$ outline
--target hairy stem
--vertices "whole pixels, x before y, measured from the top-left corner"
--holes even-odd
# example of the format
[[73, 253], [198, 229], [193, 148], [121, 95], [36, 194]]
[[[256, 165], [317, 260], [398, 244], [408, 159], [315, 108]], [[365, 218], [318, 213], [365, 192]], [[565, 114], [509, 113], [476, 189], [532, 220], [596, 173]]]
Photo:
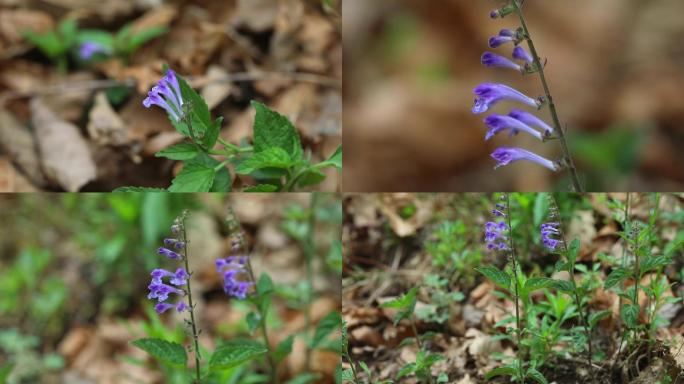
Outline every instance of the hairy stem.
[[511, 257], [513, 263], [514, 283], [514, 290], [516, 325], [516, 333], [517, 355], [520, 377], [520, 383], [524, 384], [523, 369], [523, 362], [521, 338], [521, 333], [522, 329], [521, 325], [519, 305], [518, 269], [519, 265], [518, 264], [515, 247], [513, 239], [512, 232], [510, 209], [510, 195], [506, 193], [506, 215], [509, 232], [508, 234]]
[[[197, 329], [194, 313], [195, 306], [193, 302], [190, 282], [191, 278], [188, 278], [186, 287], [188, 296], [188, 301], [190, 316], [190, 322], [192, 331], [192, 335], [194, 343], [194, 350], [196, 378], [195, 382], [199, 384], [201, 380], [200, 369], [200, 357], [199, 344], [198, 340], [199, 336]], [[185, 244], [183, 254], [183, 258], [186, 270], [188, 274], [192, 275], [189, 268], [188, 253], [188, 243], [185, 222], [182, 222], [182, 240]]]
[[563, 152], [563, 156], [569, 170], [574, 191], [579, 192], [584, 192], [580, 183], [578, 174], [568, 146], [564, 130], [562, 129], [555, 105], [547, 82], [545, 77], [544, 70], [525, 21], [522, 11], [521, 6], [517, 0], [512, 0], [518, 14], [525, 39], [527, 43], [534, 61], [534, 65], [538, 68], [538, 72], [553, 121], [554, 127], [558, 135], [559, 141]]

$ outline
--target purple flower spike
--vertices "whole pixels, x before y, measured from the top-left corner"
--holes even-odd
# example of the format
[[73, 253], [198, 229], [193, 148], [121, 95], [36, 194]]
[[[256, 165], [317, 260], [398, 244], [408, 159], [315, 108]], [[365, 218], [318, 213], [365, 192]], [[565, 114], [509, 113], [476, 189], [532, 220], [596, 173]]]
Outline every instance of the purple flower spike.
[[180, 295], [184, 295], [184, 291], [178, 289], [168, 285], [161, 283], [156, 283], [153, 281], [148, 287], [150, 291], [148, 295], [148, 299], [157, 299], [159, 303], [166, 301], [168, 298], [169, 294], [174, 293]]
[[504, 250], [508, 248], [507, 243], [508, 239], [507, 235], [508, 227], [505, 221], [501, 221], [499, 222], [487, 222], [485, 225], [485, 241], [487, 244], [487, 248], [491, 250], [496, 249]]
[[160, 314], [164, 313], [165, 312], [169, 309], [174, 307], [174, 305], [166, 303], [157, 303], [154, 308], [157, 313]]
[[511, 117], [495, 114], [487, 116], [484, 120], [484, 123], [490, 128], [485, 137], [485, 140], [488, 140], [498, 133], [509, 128], [511, 136], [516, 135], [519, 131], [523, 131], [535, 137], [540, 140], [544, 140], [541, 133], [524, 123]]
[[173, 119], [178, 123], [183, 115], [183, 101], [178, 80], [174, 72], [169, 69], [166, 74], [151, 90], [148, 94], [148, 97], [143, 101], [143, 105], [147, 108], [153, 105], [156, 105], [166, 110]]
[[110, 53], [110, 49], [107, 48], [97, 43], [93, 42], [85, 42], [79, 46], [79, 57], [84, 60], [90, 60], [94, 55], [99, 53], [106, 54]]
[[510, 87], [502, 84], [490, 83], [484, 83], [477, 86], [474, 90], [476, 97], [474, 106], [471, 111], [476, 114], [485, 112], [492, 106], [502, 100], [507, 99], [520, 102], [533, 107], [539, 107], [539, 102]]
[[550, 250], [554, 251], [560, 242], [560, 240], [552, 238], [551, 236], [556, 236], [560, 235], [560, 223], [555, 222], [542, 223], [540, 229], [542, 240], [543, 245]]
[[528, 63], [533, 63], [534, 60], [532, 56], [522, 47], [518, 45], [514, 48], [513, 52], [512, 57], [519, 60], [522, 60]]
[[217, 272], [223, 274], [224, 281], [223, 286], [224, 292], [228, 295], [240, 299], [246, 298], [250, 288], [254, 283], [250, 281], [242, 281], [241, 278], [248, 277], [248, 272], [246, 268], [247, 256], [230, 256], [224, 259], [216, 259], [216, 266]]
[[187, 284], [187, 279], [190, 277], [186, 271], [182, 268], [178, 268], [174, 274], [171, 275], [173, 276], [169, 281], [170, 283], [177, 286], [182, 286]]
[[536, 126], [540, 128], [544, 131], [546, 135], [551, 135], [554, 131], [554, 129], [542, 120], [536, 116], [528, 112], [518, 109], [513, 109], [509, 112], [508, 116], [530, 126]]
[[495, 150], [491, 155], [498, 163], [495, 167], [495, 169], [520, 160], [524, 160], [531, 161], [547, 168], [553, 171], [558, 171], [559, 167], [554, 162], [536, 154], [520, 148], [500, 147]]
[[521, 72], [521, 67], [517, 64], [505, 57], [489, 52], [485, 52], [481, 58], [481, 63], [487, 67], [500, 67], [513, 69]]
[[163, 247], [159, 247], [157, 251], [158, 254], [165, 256], [168, 258], [176, 260], [181, 259], [181, 258], [180, 254]]
[[154, 269], [151, 273], [152, 279], [152, 283], [155, 284], [162, 284], [162, 280], [164, 277], [173, 276], [173, 275], [174, 274], [169, 271], [162, 269]]

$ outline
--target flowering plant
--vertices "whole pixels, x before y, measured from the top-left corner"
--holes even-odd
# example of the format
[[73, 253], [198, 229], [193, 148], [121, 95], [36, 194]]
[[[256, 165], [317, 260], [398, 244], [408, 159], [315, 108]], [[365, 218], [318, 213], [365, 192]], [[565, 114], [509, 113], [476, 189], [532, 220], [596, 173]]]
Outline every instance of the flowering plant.
[[[512, 109], [508, 115], [491, 114], [483, 120], [489, 129], [484, 137], [487, 141], [500, 132], [508, 131], [510, 137], [523, 132], [543, 142], [558, 139], [563, 153], [561, 160], [553, 161], [528, 150], [516, 147], [499, 147], [491, 155], [497, 163], [497, 168], [522, 160], [533, 162], [555, 172], [566, 168], [569, 172], [574, 190], [581, 193], [582, 189], [574, 162], [569, 150], [565, 133], [561, 127], [557, 111], [544, 72], [544, 67], [535, 47], [522, 12], [522, 0], [509, 0], [506, 5], [489, 13], [491, 18], [502, 18], [512, 14], [518, 14], [521, 26], [515, 30], [503, 29], [497, 35], [490, 38], [488, 44], [490, 48], [497, 48], [511, 43], [514, 47], [511, 55], [518, 63], [506, 57], [490, 52], [485, 52], [480, 59], [483, 66], [511, 69], [523, 75], [538, 73], [544, 92], [544, 96], [533, 98], [506, 85], [486, 82], [477, 86], [473, 91], [476, 97], [472, 112], [476, 114], [484, 113], [501, 101], [514, 101], [536, 109], [547, 106], [553, 122], [553, 127], [531, 113], [518, 109]], [[524, 41], [528, 44], [529, 52], [519, 44]]]
[[[185, 162], [182, 171], [174, 178], [168, 192], [219, 192], [232, 190], [233, 180], [228, 166], [232, 164], [237, 175], [246, 175], [258, 183], [243, 189], [247, 192], [264, 192], [289, 191], [321, 183], [327, 177], [321, 170], [330, 167], [342, 168], [342, 151], [341, 146], [325, 161], [313, 164], [303, 150], [297, 130], [288, 119], [260, 103], [253, 101], [252, 105], [256, 112], [253, 128], [253, 145], [235, 145], [219, 137], [223, 117], [213, 120], [205, 100], [194, 91], [183, 78], [170, 69], [166, 69], [165, 74], [149, 92], [142, 104], [147, 108], [155, 105], [166, 111], [171, 124], [187, 140], [158, 152], [156, 156]], [[121, 187], [116, 191], [163, 191], [160, 189], [131, 187]]]

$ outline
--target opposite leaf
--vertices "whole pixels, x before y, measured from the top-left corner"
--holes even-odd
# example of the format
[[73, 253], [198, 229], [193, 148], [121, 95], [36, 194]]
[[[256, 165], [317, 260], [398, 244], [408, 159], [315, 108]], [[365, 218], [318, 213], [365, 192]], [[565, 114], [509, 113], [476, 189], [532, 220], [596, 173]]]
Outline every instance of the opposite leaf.
[[164, 149], [156, 153], [154, 157], [164, 157], [173, 160], [190, 160], [194, 158], [199, 154], [199, 150], [196, 145], [191, 143], [183, 142]]
[[496, 267], [488, 266], [474, 268], [479, 272], [483, 274], [498, 286], [505, 290], [509, 290], [511, 284], [511, 280], [509, 275], [504, 271], [499, 270]]
[[212, 369], [217, 368], [226, 369], [231, 368], [266, 354], [268, 350], [263, 344], [249, 339], [235, 339], [225, 343], [215, 351], [210, 360], [209, 365]]
[[284, 116], [270, 109], [263, 104], [253, 101], [252, 105], [256, 111], [253, 128], [254, 144], [254, 152], [260, 152], [273, 147], [278, 147], [286, 151], [294, 161], [302, 158], [303, 152], [297, 131], [290, 121]]
[[241, 174], [249, 174], [259, 169], [268, 168], [281, 168], [286, 169], [292, 166], [292, 161], [288, 153], [280, 147], [271, 147], [259, 152], [244, 160], [236, 167], [236, 173]]
[[171, 187], [169, 187], [169, 192], [209, 192], [214, 181], [215, 173], [213, 168], [197, 163], [190, 163], [185, 163], [185, 164], [181, 172], [173, 179]]
[[157, 359], [169, 364], [181, 366], [185, 366], [187, 363], [187, 355], [184, 347], [177, 343], [155, 338], [144, 338], [133, 341], [132, 344], [148, 353]]

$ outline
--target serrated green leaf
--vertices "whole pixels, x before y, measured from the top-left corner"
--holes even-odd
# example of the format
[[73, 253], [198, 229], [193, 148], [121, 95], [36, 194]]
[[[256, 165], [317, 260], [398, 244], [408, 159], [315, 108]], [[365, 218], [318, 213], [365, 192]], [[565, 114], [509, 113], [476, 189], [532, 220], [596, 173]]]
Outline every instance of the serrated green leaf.
[[627, 278], [629, 274], [627, 270], [623, 268], [615, 268], [609, 275], [606, 279], [604, 285], [604, 289], [608, 289], [620, 283]]
[[260, 152], [266, 150], [267, 148], [278, 147], [286, 151], [295, 162], [302, 158], [303, 153], [298, 132], [289, 120], [284, 116], [262, 104], [252, 100], [252, 105], [256, 112], [253, 128], [254, 134], [254, 152]]
[[164, 149], [156, 153], [154, 157], [164, 157], [173, 160], [190, 160], [196, 157], [200, 152], [196, 145], [191, 143], [186, 142], [182, 142], [174, 145], [170, 147]]
[[169, 187], [169, 192], [209, 192], [216, 176], [214, 169], [205, 165], [194, 162], [187, 162], [179, 174], [173, 179], [171, 187]]
[[203, 146], [209, 150], [213, 148], [216, 143], [221, 129], [221, 125], [223, 121], [223, 117], [219, 117], [211, 124], [209, 126], [202, 141]]
[[177, 343], [155, 338], [142, 338], [144, 339], [139, 339], [132, 342], [133, 345], [145, 351], [155, 358], [166, 363], [178, 366], [183, 366], [187, 365], [187, 355], [184, 347]]
[[621, 317], [625, 324], [629, 328], [635, 328], [638, 322], [638, 317], [640, 309], [638, 305], [632, 304], [625, 304], [621, 309]]
[[534, 368], [529, 368], [526, 373], [526, 376], [541, 384], [548, 384], [547, 380], [541, 372]]
[[192, 111], [193, 122], [192, 122], [194, 134], [197, 139], [204, 138], [208, 127], [212, 125], [211, 116], [208, 106], [202, 97], [191, 87], [188, 84], [182, 76], [176, 74], [179, 84], [184, 104], [189, 104]]
[[494, 377], [499, 376], [515, 376], [517, 371], [514, 367], [506, 366], [501, 366], [503, 367], [498, 367], [493, 369], [489, 371], [485, 374], [485, 380], [489, 380]]
[[547, 288], [556, 285], [556, 280], [548, 278], [542, 277], [535, 277], [527, 280], [524, 287], [525, 292], [530, 293], [536, 290]]
[[278, 168], [285, 169], [290, 168], [293, 164], [292, 160], [287, 152], [281, 148], [277, 147], [271, 147], [259, 152], [254, 153], [252, 156], [244, 160], [236, 167], [235, 172], [239, 174], [249, 174], [259, 169], [268, 168]]
[[209, 365], [211, 369], [217, 369], [215, 368], [226, 369], [231, 368], [252, 360], [266, 354], [268, 350], [263, 344], [249, 339], [233, 339], [225, 343], [215, 351], [210, 360]]
[[580, 241], [577, 237], [571, 241], [571, 242], [568, 247], [567, 253], [567, 257], [570, 263], [574, 265], [580, 249]]
[[592, 328], [602, 319], [609, 316], [612, 312], [611, 310], [603, 310], [598, 312], [592, 313], [590, 314], [588, 319], [589, 327]]
[[323, 172], [318, 169], [312, 167], [305, 171], [298, 179], [296, 183], [297, 187], [304, 187], [317, 184], [325, 180], [326, 176]]
[[247, 187], [248, 188], [243, 189], [244, 192], [253, 192], [257, 193], [270, 192], [274, 192], [278, 191], [279, 187], [275, 185], [267, 184], [259, 184], [259, 185]]
[[119, 187], [113, 190], [112, 192], [117, 193], [124, 193], [135, 192], [133, 193], [142, 192], [161, 192], [165, 193], [169, 191], [168, 190], [159, 188], [139, 187], [127, 186], [123, 187]]
[[326, 160], [320, 163], [316, 164], [316, 168], [321, 168], [331, 166], [333, 166], [339, 169], [343, 168], [342, 167], [342, 145], [338, 146], [335, 152]]
[[335, 330], [339, 329], [341, 325], [341, 318], [340, 314], [336, 311], [332, 311], [322, 319], [318, 323], [315, 330], [314, 336], [311, 342], [311, 349], [318, 347], [321, 343], [329, 334]]
[[502, 271], [495, 267], [491, 266], [484, 266], [482, 267], [476, 267], [475, 270], [479, 272], [496, 284], [498, 286], [505, 290], [509, 290], [511, 285], [511, 279], [509, 275], [504, 271]]
[[563, 280], [554, 280], [553, 282], [553, 286], [558, 290], [565, 292], [572, 292], [574, 291], [574, 287], [572, 282], [571, 281]]
[[671, 261], [670, 257], [661, 255], [657, 256], [648, 257], [644, 258], [640, 267], [641, 268], [640, 272], [642, 276], [646, 273], [652, 270], [656, 270], [662, 267], [669, 265]]

